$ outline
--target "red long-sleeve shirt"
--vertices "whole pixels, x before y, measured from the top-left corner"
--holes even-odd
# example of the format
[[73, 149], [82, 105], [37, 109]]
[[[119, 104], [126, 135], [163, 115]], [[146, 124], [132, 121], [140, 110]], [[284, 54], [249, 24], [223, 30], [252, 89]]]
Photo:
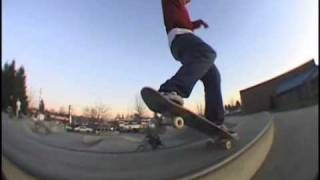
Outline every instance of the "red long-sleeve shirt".
[[179, 0], [162, 0], [162, 7], [164, 19], [164, 23], [166, 28], [166, 32], [168, 33], [174, 28], [181, 28], [188, 29], [192, 31], [195, 29], [199, 28], [201, 25], [202, 20], [199, 20], [192, 22], [189, 15], [188, 11], [185, 6], [181, 4]]

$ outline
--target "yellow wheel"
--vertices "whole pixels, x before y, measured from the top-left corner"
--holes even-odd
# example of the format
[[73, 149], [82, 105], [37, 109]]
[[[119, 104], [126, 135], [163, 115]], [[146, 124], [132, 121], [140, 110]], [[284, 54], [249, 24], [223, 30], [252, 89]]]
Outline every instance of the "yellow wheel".
[[184, 124], [184, 121], [182, 117], [175, 117], [173, 120], [173, 124], [175, 128], [179, 129], [183, 128]]

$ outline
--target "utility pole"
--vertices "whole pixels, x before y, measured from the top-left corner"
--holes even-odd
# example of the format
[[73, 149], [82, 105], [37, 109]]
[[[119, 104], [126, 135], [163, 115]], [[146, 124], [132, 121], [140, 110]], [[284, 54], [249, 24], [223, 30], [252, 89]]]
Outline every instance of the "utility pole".
[[71, 126], [72, 122], [72, 109], [71, 105], [68, 106], [69, 112], [69, 123]]
[[40, 106], [42, 95], [42, 88], [40, 88], [39, 97], [39, 104], [38, 109]]

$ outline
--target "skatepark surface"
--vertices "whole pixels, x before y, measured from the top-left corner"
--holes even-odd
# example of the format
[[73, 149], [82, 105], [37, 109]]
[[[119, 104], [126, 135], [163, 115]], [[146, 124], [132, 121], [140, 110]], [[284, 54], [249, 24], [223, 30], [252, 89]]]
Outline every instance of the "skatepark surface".
[[[181, 179], [213, 179], [213, 177], [223, 179], [231, 179], [240, 177], [236, 179], [249, 179], [255, 174], [254, 179], [295, 179], [293, 177], [314, 177], [318, 172], [318, 132], [317, 125], [318, 111], [317, 106], [295, 111], [274, 113], [263, 112], [251, 115], [230, 117], [226, 120], [230, 124], [235, 124], [235, 130], [239, 132], [241, 138], [231, 150], [227, 151], [220, 148], [206, 148], [207, 137], [191, 129], [186, 128], [180, 131], [170, 128], [161, 137], [166, 147], [153, 151], [137, 152], [136, 148], [143, 140], [144, 134], [112, 134], [101, 137], [61, 131], [57, 130], [53, 133], [48, 135], [41, 135], [31, 132], [27, 120], [12, 120], [2, 113], [2, 158], [3, 170], [7, 176], [12, 175], [13, 169], [19, 169], [31, 177], [50, 179]], [[90, 144], [84, 143], [84, 139], [100, 139], [96, 143]], [[300, 167], [300, 171], [292, 171], [293, 167]], [[299, 157], [291, 157], [298, 152]], [[306, 123], [302, 123], [301, 119], [306, 119]], [[232, 162], [239, 161], [238, 165]], [[271, 147], [273, 140], [275, 144]]]
[[265, 162], [261, 168], [257, 173], [253, 180], [281, 180], [285, 179], [296, 180], [314, 180], [318, 176], [319, 168], [318, 164], [319, 154], [319, 136], [318, 132], [319, 118], [318, 105], [310, 107], [291, 111], [274, 113], [275, 135], [273, 145]]

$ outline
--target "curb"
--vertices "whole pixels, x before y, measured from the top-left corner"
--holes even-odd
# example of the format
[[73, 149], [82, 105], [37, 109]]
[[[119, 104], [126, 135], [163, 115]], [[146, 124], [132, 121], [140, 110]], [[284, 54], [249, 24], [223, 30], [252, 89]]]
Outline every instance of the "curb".
[[268, 124], [259, 135], [246, 146], [241, 150], [236, 153], [218, 164], [212, 166], [202, 170], [200, 172], [181, 178], [182, 179], [197, 179], [206, 180], [212, 179], [235, 180], [233, 179], [242, 180], [247, 180], [253, 177], [259, 169], [263, 163], [269, 152], [271, 148], [273, 143], [274, 133], [274, 129], [273, 116]]

